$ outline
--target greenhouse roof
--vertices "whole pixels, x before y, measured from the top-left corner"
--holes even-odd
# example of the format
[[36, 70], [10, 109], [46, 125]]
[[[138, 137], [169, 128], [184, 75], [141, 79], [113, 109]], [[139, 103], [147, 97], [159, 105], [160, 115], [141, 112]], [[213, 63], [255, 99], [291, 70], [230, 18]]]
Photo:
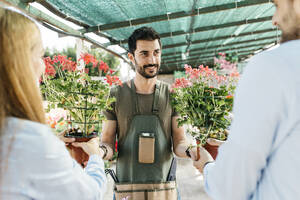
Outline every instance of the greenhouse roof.
[[[94, 33], [109, 40], [109, 42], [103, 43], [93, 42], [105, 49], [111, 45], [119, 45], [127, 50], [127, 39], [135, 29], [144, 26], [151, 26], [160, 34], [163, 47], [161, 73], [171, 73], [175, 70], [179, 70], [183, 69], [183, 64], [188, 64], [195, 66], [202, 64], [208, 64], [213, 62], [213, 58], [217, 52], [236, 52], [239, 56], [240, 60], [244, 60], [255, 53], [270, 47], [276, 44], [281, 33], [272, 25], [271, 21], [275, 8], [270, 0], [159, 0], [67, 0], [38, 0], [35, 2], [40, 4], [56, 15], [79, 26], [79, 29], [75, 29], [53, 18], [30, 5], [34, 1], [30, 0], [5, 0], [26, 10], [31, 14], [35, 16], [45, 24], [49, 24], [64, 32], [78, 37], [87, 38], [87, 33]], [[126, 60], [126, 54], [120, 55], [114, 52], [110, 52]]]

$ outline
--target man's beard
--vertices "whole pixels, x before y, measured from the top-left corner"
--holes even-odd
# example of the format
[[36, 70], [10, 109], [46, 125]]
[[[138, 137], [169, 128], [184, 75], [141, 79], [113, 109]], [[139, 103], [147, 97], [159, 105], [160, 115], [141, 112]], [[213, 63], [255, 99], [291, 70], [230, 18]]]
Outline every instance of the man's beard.
[[[147, 79], [153, 78], [157, 76], [159, 72], [159, 65], [157, 64], [152, 64], [141, 66], [137, 65], [137, 63], [136, 61], [137, 71], [137, 72], [142, 76]], [[152, 75], [147, 74], [146, 69], [147, 68], [149, 67], [156, 67], [156, 73]]]
[[287, 42], [293, 40], [300, 39], [300, 28], [296, 28], [294, 29], [290, 32], [289, 33], [283, 32], [282, 33], [281, 39], [280, 42], [281, 43]]
[[[300, 39], [300, 27], [299, 20], [293, 11], [291, 11], [289, 15], [284, 18], [283, 17], [282, 23], [285, 24], [293, 22], [294, 23], [291, 27], [289, 31], [284, 31], [282, 28], [282, 34], [281, 38], [280, 43], [283, 43], [288, 41]], [[280, 29], [280, 24], [279, 27]]]

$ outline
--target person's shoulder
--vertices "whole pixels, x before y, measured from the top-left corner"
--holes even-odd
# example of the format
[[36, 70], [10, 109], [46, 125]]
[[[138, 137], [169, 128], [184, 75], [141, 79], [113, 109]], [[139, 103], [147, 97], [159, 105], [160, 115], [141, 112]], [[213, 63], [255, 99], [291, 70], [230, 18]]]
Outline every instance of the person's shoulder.
[[246, 71], [253, 71], [253, 73], [265, 73], [269, 75], [269, 77], [279, 76], [282, 78], [284, 77], [288, 78], [294, 70], [298, 71], [298, 64], [300, 61], [299, 51], [300, 49], [300, 40], [296, 40], [294, 41], [286, 42], [271, 50], [267, 50], [260, 53], [252, 57], [249, 62], [246, 68]]
[[7, 120], [7, 125], [6, 129], [11, 130], [15, 130], [18, 134], [22, 134], [24, 133], [29, 136], [31, 135], [38, 136], [42, 136], [45, 134], [46, 134], [51, 131], [50, 127], [44, 124], [24, 119], [13, 117], [8, 117]]
[[277, 46], [276, 46], [271, 50], [267, 50], [260, 53], [252, 57], [254, 58], [250, 59], [253, 61], [267, 63], [265, 64], [272, 63], [277, 63], [278, 66], [278, 61], [280, 62], [284, 62], [289, 61], [292, 59], [300, 59], [299, 53], [300, 47], [300, 40], [294, 40], [292, 41], [286, 42]]
[[63, 146], [58, 138], [49, 126], [36, 122], [31, 121], [29, 120], [12, 117], [7, 118], [7, 124], [5, 127], [5, 135], [10, 138], [14, 136], [14, 145], [24, 147], [24, 151], [33, 153], [35, 152], [41, 154], [45, 153], [49, 151], [49, 149], [57, 148], [59, 146]]
[[110, 92], [112, 95], [116, 95], [116, 94], [121, 92], [125, 90], [128, 90], [128, 81], [125, 81], [124, 83], [123, 81], [121, 85], [116, 85], [112, 86]]
[[299, 55], [300, 42], [300, 38], [299, 40], [293, 40], [286, 42], [283, 43], [278, 46], [279, 47], [272, 50], [274, 54], [277, 53], [279, 53], [285, 55], [294, 55], [293, 53], [295, 52], [296, 55]]

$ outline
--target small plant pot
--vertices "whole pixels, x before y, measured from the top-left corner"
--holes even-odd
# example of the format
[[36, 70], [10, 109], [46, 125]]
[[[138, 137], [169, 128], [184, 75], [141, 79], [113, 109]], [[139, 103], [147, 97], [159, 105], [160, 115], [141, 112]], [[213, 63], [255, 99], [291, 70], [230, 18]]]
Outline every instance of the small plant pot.
[[213, 158], [213, 159], [217, 159], [216, 158], [218, 154], [218, 150], [219, 146], [214, 146], [207, 143], [203, 146], [209, 153], [210, 153]]
[[[70, 153], [70, 154], [83, 168], [86, 166], [87, 162], [89, 159], [89, 155], [84, 152], [82, 148], [78, 147], [74, 147], [72, 144], [68, 144], [70, 145], [67, 145], [67, 148]], [[71, 138], [75, 138], [75, 142], [87, 142], [91, 139], [99, 136], [97, 135], [99, 134], [94, 134], [86, 136], [79, 136], [70, 134], [66, 134], [65, 137]]]

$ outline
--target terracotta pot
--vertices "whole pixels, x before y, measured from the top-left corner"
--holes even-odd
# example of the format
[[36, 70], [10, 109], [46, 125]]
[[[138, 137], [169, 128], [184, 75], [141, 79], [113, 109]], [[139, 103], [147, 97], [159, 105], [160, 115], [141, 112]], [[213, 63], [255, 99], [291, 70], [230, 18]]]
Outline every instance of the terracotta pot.
[[214, 159], [216, 159], [216, 158], [218, 154], [218, 150], [219, 146], [214, 146], [207, 143], [203, 146], [208, 152], [209, 152]]
[[[86, 165], [89, 158], [88, 154], [85, 153], [82, 148], [78, 147], [75, 147], [71, 144], [67, 146], [68, 151], [69, 151], [71, 156], [84, 168]], [[91, 139], [95, 137], [97, 137], [97, 135], [90, 137], [73, 137], [75, 138], [75, 142], [87, 142]]]

